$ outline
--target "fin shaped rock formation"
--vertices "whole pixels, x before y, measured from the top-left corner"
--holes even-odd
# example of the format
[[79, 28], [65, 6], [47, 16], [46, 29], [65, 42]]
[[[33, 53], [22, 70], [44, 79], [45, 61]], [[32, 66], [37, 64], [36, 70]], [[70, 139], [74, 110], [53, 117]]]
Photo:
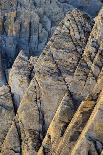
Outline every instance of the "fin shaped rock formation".
[[5, 0], [0, 1], [0, 83], [0, 155], [90, 155], [103, 155], [103, 6], [103, 2], [95, 0], [77, 0], [77, 4], [74, 0], [14, 0], [9, 1]]

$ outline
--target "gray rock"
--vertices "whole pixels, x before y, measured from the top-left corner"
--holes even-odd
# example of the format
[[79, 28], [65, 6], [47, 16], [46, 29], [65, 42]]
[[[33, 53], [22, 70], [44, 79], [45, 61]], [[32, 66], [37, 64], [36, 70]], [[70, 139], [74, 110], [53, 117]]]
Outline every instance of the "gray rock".
[[15, 115], [13, 103], [12, 98], [10, 91], [10, 90], [9, 86], [2, 85], [4, 86], [0, 87], [0, 150], [1, 152], [1, 148], [6, 136], [8, 132], [10, 127], [11, 127], [12, 122]]
[[18, 107], [25, 92], [29, 85], [31, 78], [30, 80], [31, 76], [30, 78], [31, 74], [31, 66], [28, 59], [29, 59], [27, 53], [26, 55], [24, 51], [20, 51], [20, 52], [16, 58], [16, 59], [10, 71], [9, 76], [9, 84], [11, 88], [11, 91], [14, 97], [13, 96], [15, 104], [15, 105], [18, 109]]

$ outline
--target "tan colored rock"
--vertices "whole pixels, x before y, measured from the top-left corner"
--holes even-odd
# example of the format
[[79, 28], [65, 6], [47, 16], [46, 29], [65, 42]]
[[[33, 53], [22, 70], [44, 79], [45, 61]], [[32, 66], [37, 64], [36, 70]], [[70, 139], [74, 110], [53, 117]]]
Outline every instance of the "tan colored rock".
[[[98, 93], [99, 95], [103, 87], [103, 67], [102, 70], [98, 78], [97, 83], [96, 83], [94, 88], [91, 94], [86, 100], [82, 102], [74, 115], [74, 116], [67, 128], [65, 132], [63, 137], [58, 145], [56, 152], [56, 155], [62, 154], [61, 155], [67, 154], [71, 154], [71, 150], [72, 150], [74, 146], [77, 141], [77, 140], [86, 124], [92, 112], [95, 105], [96, 105], [96, 101], [98, 97]], [[97, 90], [98, 87], [98, 92]]]
[[[103, 17], [103, 8], [102, 8], [99, 14], [96, 18], [94, 26], [89, 38], [86, 46], [82, 57], [78, 65], [74, 74], [74, 76], [70, 84], [69, 88], [73, 95], [73, 97], [76, 101], [80, 100], [80, 101], [88, 95], [92, 89], [96, 82], [96, 78], [100, 72], [103, 65], [103, 51], [102, 53], [103, 47], [103, 33], [102, 35], [103, 23], [102, 19]], [[67, 78], [67, 81], [69, 84], [68, 80]], [[87, 89], [85, 88], [88, 87]], [[79, 82], [79, 86], [78, 84]], [[84, 92], [83, 90], [84, 88]]]
[[31, 68], [28, 58], [24, 52], [25, 51], [20, 51], [20, 52], [17, 57], [13, 65], [11, 71], [10, 69], [9, 78], [9, 84], [11, 88], [11, 91], [14, 96], [15, 105], [18, 109], [18, 107], [23, 96], [25, 92], [29, 85], [31, 78], [30, 80]]
[[52, 32], [52, 27], [56, 27], [59, 23], [64, 17], [67, 11], [72, 10], [73, 7], [66, 2], [66, 6], [62, 3], [57, 0], [49, 1], [37, 1], [39, 2], [33, 1], [28, 1], [22, 0], [24, 1], [16, 0], [9, 1], [8, 0], [4, 0], [0, 3], [1, 13], [1, 18], [0, 19], [3, 19], [2, 41], [5, 42], [5, 48], [3, 44], [3, 52], [6, 60], [5, 51], [8, 57], [8, 58], [12, 65], [14, 58], [15, 60], [15, 55], [17, 55], [18, 48], [23, 49], [29, 51], [33, 54], [40, 55], [48, 40], [51, 36]]
[[98, 93], [99, 95], [103, 87], [103, 66], [102, 69], [98, 77], [97, 83], [96, 84], [93, 90], [93, 92], [92, 96], [96, 96]]
[[0, 155], [9, 155], [7, 154], [12, 155], [21, 155], [21, 144], [20, 139], [21, 141], [19, 133], [20, 132], [17, 125], [15, 121], [12, 123], [12, 124], [11, 128], [9, 130], [4, 142], [2, 146], [2, 149]]
[[29, 60], [30, 64], [32, 67], [31, 76], [31, 80], [35, 75], [35, 66], [39, 57], [37, 56], [31, 56]]
[[[81, 134], [77, 142], [77, 143], [72, 151], [71, 155], [75, 155], [88, 154], [86, 153], [91, 152], [92, 155], [94, 151], [95, 148], [95, 154], [101, 153], [102, 149], [103, 137], [103, 91], [102, 91], [96, 105], [88, 122]], [[86, 148], [85, 145], [85, 144], [88, 145], [88, 143], [91, 143], [94, 148], [94, 149], [90, 146]]]
[[[89, 33], [90, 32], [92, 23], [91, 24], [91, 19], [78, 10], [74, 9], [71, 13], [68, 13], [64, 20], [60, 24], [57, 28], [54, 34], [48, 43], [48, 44], [39, 58], [35, 66], [35, 70], [36, 70], [35, 76], [40, 86], [40, 87], [42, 94], [41, 99], [42, 97], [42, 104], [44, 112], [45, 119], [47, 126], [49, 125], [57, 109], [58, 105], [61, 101], [63, 97], [68, 90], [68, 84], [70, 81], [67, 84], [66, 79], [68, 76], [72, 79], [79, 60], [81, 57], [82, 52], [83, 54], [84, 45], [85, 47], [86, 43]], [[86, 30], [84, 30], [83, 25], [84, 24], [86, 25]], [[78, 40], [78, 35], [82, 39]], [[82, 20], [82, 25], [80, 22], [81, 18]], [[73, 19], [76, 18], [76, 23]], [[72, 32], [72, 31], [74, 27], [74, 32]], [[74, 24], [72, 26], [71, 22], [72, 23]], [[79, 31], [78, 29], [79, 26]]]
[[14, 116], [15, 116], [13, 103], [12, 98], [10, 91], [10, 90], [9, 86], [2, 85], [4, 86], [0, 87], [0, 150], [1, 152], [1, 147], [9, 130], [9, 129], [11, 126]]
[[32, 154], [36, 152], [40, 146], [41, 142], [43, 138], [44, 131], [44, 116], [41, 105], [41, 94], [39, 86], [35, 78], [34, 77], [30, 84], [27, 91], [24, 96], [21, 102], [20, 106], [18, 110], [18, 118], [20, 126], [21, 135], [22, 141], [22, 154], [25, 155]]
[[16, 12], [10, 12], [8, 15], [8, 35], [11, 36], [15, 35], [14, 24], [14, 19], [16, 16]]
[[58, 148], [56, 152], [57, 155], [65, 155], [69, 154], [67, 155], [71, 154], [71, 149], [72, 149], [80, 134], [86, 123], [89, 118], [94, 106], [95, 106], [95, 102], [91, 100], [89, 100], [87, 99], [86, 101], [82, 102], [76, 113], [75, 113], [73, 118], [67, 128], [64, 135], [62, 140], [60, 142], [58, 146]]
[[71, 98], [69, 94], [66, 94], [63, 98], [58, 108], [52, 121], [51, 122], [46, 134], [46, 135], [38, 152], [37, 155], [48, 154], [54, 154], [57, 146], [63, 136], [63, 135], [68, 124], [71, 120], [72, 116], [73, 118], [74, 111], [73, 100], [72, 102]]
[[87, 79], [83, 90], [82, 91], [82, 95], [85, 97], [89, 95], [87, 94], [90, 94], [94, 88], [95, 83], [96, 84], [99, 74], [103, 72], [101, 71], [103, 66], [103, 51], [102, 53], [103, 47], [103, 42], [101, 41], [99, 50], [97, 54], [94, 59], [93, 64], [91, 67], [91, 69]]
[[[65, 94], [69, 92], [68, 86], [64, 78], [70, 74], [69, 69], [71, 72], [73, 76], [74, 71], [85, 46], [90, 32], [91, 31], [92, 23], [91, 18], [86, 15], [85, 13], [81, 12], [76, 9], [71, 12], [68, 13], [65, 19], [61, 22], [47, 46], [40, 57], [38, 59], [34, 66], [35, 66], [35, 76], [31, 82], [22, 100], [19, 108], [17, 113], [18, 117], [18, 120], [20, 127], [22, 143], [21, 145], [22, 147], [22, 154], [26, 155], [30, 154], [34, 154], [37, 152], [41, 145], [42, 141], [49, 126], [61, 101]], [[18, 70], [17, 69], [17, 74], [18, 76], [15, 78], [19, 78], [19, 75], [21, 72], [23, 75], [24, 78], [25, 76], [25, 71], [23, 74], [22, 71], [22, 67], [19, 74]], [[15, 60], [14, 70], [15, 71], [15, 67], [17, 64], [21, 65], [20, 66], [16, 68], [23, 66], [18, 63]], [[76, 22], [75, 23], [74, 19], [75, 17], [76, 18]], [[74, 32], [71, 31], [74, 27]], [[80, 21], [82, 17], [82, 24]], [[78, 40], [78, 38], [79, 37], [82, 39]], [[7, 147], [7, 144], [5, 144], [5, 147]], [[72, 21], [73, 22], [73, 28], [72, 26]], [[11, 79], [14, 80], [14, 77]], [[71, 16], [73, 16], [74, 14], [74, 18]], [[78, 27], [79, 25], [79, 29], [78, 31]], [[73, 55], [73, 60], [72, 58]]]

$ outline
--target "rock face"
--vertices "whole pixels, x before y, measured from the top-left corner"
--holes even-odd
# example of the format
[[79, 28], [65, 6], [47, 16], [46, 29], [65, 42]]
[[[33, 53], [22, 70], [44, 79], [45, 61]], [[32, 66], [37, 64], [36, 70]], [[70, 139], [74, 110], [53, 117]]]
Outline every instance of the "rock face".
[[[54, 0], [21, 0], [23, 1], [15, 0], [8, 2], [8, 0], [3, 0], [0, 4], [1, 9], [0, 16], [0, 45], [1, 43], [0, 50], [0, 155], [84, 155], [89, 155], [87, 154], [96, 155], [103, 154], [103, 109], [102, 105], [103, 101], [103, 9], [102, 7], [98, 15], [94, 20], [87, 14], [94, 16], [96, 14], [103, 2], [99, 2], [92, 0], [88, 1], [84, 0], [83, 1], [79, 0], [75, 3], [75, 1]], [[85, 10], [88, 14], [81, 11], [80, 10]], [[77, 6], [79, 9], [73, 9]], [[93, 11], [92, 7], [95, 8]]]
[[[95, 107], [87, 124], [82, 132], [82, 133], [79, 139], [78, 140], [78, 141], [72, 152], [73, 155], [76, 154], [76, 155], [79, 154], [85, 153], [83, 154], [88, 154], [89, 151], [92, 155], [93, 153], [95, 154], [100, 154], [102, 151], [103, 145], [102, 147], [103, 139], [103, 129], [102, 131], [103, 127], [103, 110], [102, 112], [103, 104], [103, 91], [102, 91], [98, 99], [96, 107]], [[84, 146], [85, 144], [85, 148]]]
[[[68, 124], [69, 124], [67, 128], [63, 137], [59, 135], [59, 139], [56, 145], [56, 136], [58, 136], [58, 134], [55, 135], [56, 132], [60, 133], [61, 129], [57, 127], [56, 131], [52, 132], [54, 128], [55, 131], [55, 127], [52, 125], [56, 125], [51, 123], [46, 136], [43, 142], [42, 146], [39, 151], [38, 154], [43, 154], [44, 149], [45, 150], [50, 153], [53, 154], [59, 155], [70, 154], [71, 151], [81, 132], [85, 126], [88, 120], [95, 105], [96, 100], [93, 99], [97, 98], [97, 94], [101, 91], [103, 87], [103, 83], [102, 78], [103, 73], [102, 69], [103, 65], [102, 39], [103, 41], [102, 31], [103, 25], [102, 27], [103, 22], [101, 22], [102, 20], [102, 10], [95, 21], [95, 23], [89, 38], [86, 46], [84, 50], [84, 52], [75, 72], [70, 84], [70, 79], [68, 85], [70, 85], [70, 90], [72, 92], [72, 96], [73, 98], [73, 95], [76, 100], [77, 101], [89, 95], [94, 96], [88, 98], [83, 102], [82, 102], [74, 116], [70, 123], [68, 118]], [[92, 45], [96, 41], [97, 44], [98, 42], [99, 49], [95, 49], [97, 48]], [[57, 115], [53, 118], [57, 120], [58, 120], [58, 116]], [[49, 131], [50, 138], [48, 138], [48, 133]], [[93, 93], [92, 94], [93, 87], [94, 89]], [[71, 113], [71, 118], [72, 116], [72, 111]], [[56, 123], [59, 124], [60, 126], [60, 123]], [[79, 82], [79, 87], [78, 85]], [[98, 87], [98, 92], [97, 90]], [[68, 116], [70, 119], [69, 115]], [[53, 138], [54, 135], [54, 140]]]
[[1, 87], [0, 88], [0, 150], [1, 152], [1, 148], [6, 136], [8, 132], [10, 127], [11, 127], [12, 122], [15, 115], [14, 108], [12, 100], [12, 97], [10, 92], [10, 88], [7, 86], [3, 86]]
[[29, 53], [35, 55], [39, 55], [45, 46], [48, 40], [54, 31], [59, 22], [63, 19], [65, 15], [68, 10], [72, 10], [73, 6], [85, 11], [92, 16], [96, 16], [101, 6], [103, 6], [103, 3], [97, 0], [76, 0], [78, 1], [72, 0], [43, 0], [21, 0], [23, 1], [17, 0], [13, 0], [9, 1], [7, 0], [3, 0], [0, 4], [0, 10], [1, 8], [0, 15], [0, 30], [1, 34], [0, 39], [2, 43], [3, 53], [4, 59], [8, 59], [8, 63], [7, 61], [5, 61], [6, 67], [11, 67], [12, 63], [14, 59], [17, 55], [19, 50], [23, 49]]
[[9, 84], [11, 88], [11, 91], [14, 97], [15, 106], [18, 107], [23, 96], [25, 92], [29, 85], [31, 78], [31, 70], [32, 68], [28, 59], [29, 59], [28, 55], [26, 55], [24, 51], [20, 51], [20, 52], [17, 57], [10, 71], [9, 76]]
[[8, 62], [9, 63], [5, 62], [7, 67], [11, 67], [12, 62], [19, 50], [23, 49], [23, 50], [27, 51], [28, 54], [39, 55], [47, 42], [49, 38], [54, 31], [59, 22], [63, 19], [65, 14], [67, 11], [72, 9], [72, 7], [68, 4], [63, 4], [57, 0], [50, 1], [40, 0], [36, 1], [32, 0], [21, 0], [23, 1], [17, 0], [13, 0], [9, 2], [8, 0], [3, 0], [0, 6], [1, 10], [0, 19], [1, 27], [1, 39], [3, 51], [4, 58], [7, 59], [8, 57]]

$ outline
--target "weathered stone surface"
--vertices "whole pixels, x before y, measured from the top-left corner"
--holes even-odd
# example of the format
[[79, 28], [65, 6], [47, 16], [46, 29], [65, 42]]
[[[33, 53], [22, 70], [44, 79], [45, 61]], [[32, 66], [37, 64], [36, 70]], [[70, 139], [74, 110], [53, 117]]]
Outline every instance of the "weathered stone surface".
[[98, 77], [101, 72], [103, 64], [103, 50], [102, 52], [103, 48], [103, 44], [101, 42], [100, 46], [101, 50], [99, 50], [99, 51], [95, 58], [92, 67], [91, 65], [91, 70], [86, 81], [84, 88], [82, 92], [83, 96], [85, 96], [85, 97], [89, 95], [87, 94], [90, 94], [94, 88], [94, 86], [97, 81]]
[[[71, 71], [71, 77], [72, 77], [75, 70], [77, 64], [82, 54], [88, 38], [90, 32], [93, 24], [91, 18], [84, 13], [79, 11], [75, 9], [70, 13], [68, 13], [64, 20], [61, 22], [48, 44], [41, 55], [38, 59], [36, 63], [34, 62], [35, 75], [30, 84], [22, 100], [17, 112], [19, 125], [20, 127], [22, 143], [21, 145], [22, 147], [22, 153], [25, 155], [36, 153], [40, 147], [40, 146], [45, 135], [45, 133], [50, 124], [61, 101], [65, 94], [69, 92], [68, 86], [65, 80], [65, 77], [69, 75]], [[19, 72], [19, 67], [21, 67], [23, 63], [16, 63], [19, 61], [18, 56], [13, 66], [14, 66], [15, 75], [18, 74], [17, 78], [19, 79], [19, 73], [23, 74], [23, 77], [25, 77], [25, 73], [24, 75], [22, 68]], [[80, 21], [82, 18], [82, 24]], [[72, 33], [72, 31], [74, 27], [74, 31]], [[30, 61], [32, 65], [32, 60], [30, 60]], [[16, 80], [13, 77], [12, 80]], [[15, 66], [17, 66], [16, 70]], [[72, 113], [72, 108], [71, 111]], [[58, 136], [57, 139], [58, 141]]]
[[36, 152], [40, 146], [41, 142], [43, 138], [44, 130], [44, 116], [41, 105], [41, 94], [39, 86], [35, 78], [34, 77], [29, 86], [29, 87], [22, 100], [20, 106], [18, 110], [18, 115], [20, 127], [21, 132], [22, 144], [22, 151], [23, 155], [25, 155], [32, 154]]
[[35, 75], [35, 66], [39, 57], [37, 56], [31, 56], [29, 60], [30, 64], [32, 68], [31, 75], [31, 80]]
[[1, 38], [4, 57], [9, 59], [9, 63], [5, 65], [7, 65], [7, 67], [11, 67], [12, 62], [16, 55], [18, 50], [23, 49], [28, 52], [30, 51], [31, 54], [34, 54], [39, 55], [45, 46], [47, 42], [51, 35], [52, 31], [54, 31], [52, 28], [57, 26], [60, 21], [64, 18], [65, 14], [67, 11], [72, 9], [73, 7], [66, 3], [67, 6], [65, 10], [64, 8], [65, 8], [64, 4], [60, 5], [62, 4], [57, 0], [49, 1], [39, 1], [37, 2], [32, 0], [30, 1], [24, 1], [16, 0], [12, 1], [4, 0], [0, 3], [0, 10], [1, 8], [0, 17], [0, 31], [2, 35]]
[[11, 92], [12, 92], [16, 108], [17, 107], [18, 107], [23, 96], [25, 92], [29, 85], [31, 79], [30, 75], [31, 77], [31, 67], [28, 59], [29, 59], [27, 55], [26, 55], [24, 51], [20, 51], [20, 52], [17, 57], [13, 65], [11, 71], [10, 69], [9, 78], [9, 84], [11, 88]]
[[74, 111], [74, 107], [73, 102], [69, 94], [66, 94], [63, 98], [60, 104], [52, 121], [48, 129], [45, 137], [42, 143], [42, 145], [37, 154], [37, 155], [46, 154], [55, 154], [55, 152], [56, 148], [62, 137], [68, 124], [71, 120], [72, 116], [73, 118]]
[[9, 130], [4, 142], [2, 146], [2, 149], [0, 155], [21, 155], [21, 144], [20, 139], [21, 141], [20, 136], [20, 132], [19, 134], [20, 130], [19, 130], [17, 125], [14, 119], [14, 123], [13, 121], [11, 128]]
[[1, 148], [3, 141], [4, 141], [6, 136], [8, 132], [10, 127], [11, 127], [12, 122], [15, 115], [14, 110], [12, 98], [10, 91], [10, 90], [9, 86], [5, 86], [5, 85], [1, 87], [0, 88], [0, 150], [1, 152]]
[[[103, 65], [103, 36], [102, 32], [103, 26], [103, 19], [102, 21], [103, 15], [103, 10], [102, 8], [98, 16], [96, 17], [95, 24], [89, 38], [86, 46], [82, 57], [78, 65], [74, 74], [74, 76], [70, 84], [69, 88], [72, 93], [74, 98], [76, 101], [80, 100], [80, 102], [83, 98], [84, 97], [89, 94], [96, 82], [96, 78], [100, 72]], [[78, 84], [79, 82], [79, 86]], [[84, 92], [83, 90], [84, 88]]]
[[79, 136], [82, 131], [82, 130], [86, 123], [88, 119], [89, 118], [94, 106], [95, 106], [95, 102], [91, 100], [87, 99], [86, 101], [82, 102], [76, 113], [75, 113], [73, 118], [70, 123], [65, 132], [65, 134], [63, 138], [59, 144], [58, 148], [56, 152], [57, 155], [61, 155], [59, 154], [64, 155], [65, 153], [65, 155], [69, 154], [67, 155], [71, 154], [71, 150], [73, 147], [73, 146], [77, 140]]
[[[102, 10], [101, 10], [95, 22], [95, 24], [91, 33], [90, 36], [89, 40], [83, 54], [84, 60], [82, 60], [80, 62], [78, 66], [76, 72], [76, 76], [74, 73], [74, 78], [71, 84], [72, 94], [74, 91], [74, 94], [77, 93], [76, 96], [79, 97], [79, 92], [81, 93], [82, 91], [82, 96], [86, 96], [85, 97], [91, 94], [94, 96], [94, 100], [97, 96], [96, 94], [100, 93], [103, 83], [102, 77], [103, 79], [103, 73], [102, 69], [103, 63], [103, 58], [102, 53], [103, 55], [102, 49], [103, 51], [102, 42], [102, 32], [101, 34], [102, 25], [100, 27], [100, 23], [99, 25], [98, 21], [99, 20], [101, 24], [102, 24]], [[78, 138], [84, 126], [83, 127], [83, 122], [85, 126], [85, 121], [83, 121], [83, 116], [79, 115], [82, 104], [80, 105], [80, 109], [77, 110], [77, 114], [81, 117], [79, 118], [78, 116], [78, 120], [76, 114], [74, 115], [74, 119], [72, 120], [65, 133], [65, 134], [58, 147], [56, 155], [57, 154], [69, 154]], [[97, 38], [97, 42], [100, 42], [100, 46], [98, 51], [96, 52], [95, 50], [94, 60], [90, 59], [91, 58], [92, 58], [94, 51], [87, 48], [92, 46], [89, 46], [92, 39], [91, 39], [92, 34], [95, 35], [94, 31], [97, 26], [96, 27], [96, 23], [99, 27], [99, 31], [96, 31], [97, 36], [98, 34]], [[84, 111], [84, 117], [86, 121], [87, 121], [91, 113], [88, 109], [87, 113], [88, 117], [86, 117], [86, 114], [84, 109], [82, 112], [82, 115]], [[83, 85], [80, 85], [80, 82], [85, 82], [86, 80], [86, 83], [83, 91]], [[83, 61], [85, 62], [83, 63], [87, 62], [88, 65], [85, 65], [88, 67], [82, 66]], [[93, 107], [95, 104], [94, 105], [90, 104], [91, 106], [91, 112], [93, 109]], [[90, 67], [91, 67], [90, 74], [89, 71], [88, 71]], [[85, 71], [88, 70], [87, 74], [83, 74], [87, 72]], [[85, 56], [85, 55], [88, 55], [87, 59]], [[78, 86], [77, 82], [78, 80], [79, 85], [78, 87], [77, 84]], [[73, 89], [73, 84], [76, 87], [74, 88]], [[98, 88], [98, 93], [97, 92], [96, 88]], [[95, 82], [92, 82], [92, 78], [93, 80]], [[85, 102], [83, 105], [84, 105], [85, 108]], [[92, 91], [93, 89], [94, 87], [94, 91]], [[82, 70], [80, 70], [81, 68], [82, 67]], [[92, 37], [95, 38], [96, 38], [96, 37]], [[91, 56], [90, 54], [91, 51]], [[77, 74], [80, 73], [82, 74]], [[91, 64], [90, 62], [91, 60]], [[93, 65], [92, 63], [93, 61]], [[99, 75], [99, 79], [98, 77]], [[97, 80], [98, 78], [98, 82]], [[76, 80], [76, 84], [75, 82]], [[77, 122], [75, 122], [76, 120]], [[80, 125], [80, 129], [79, 127]], [[74, 129], [74, 133], [73, 131]], [[72, 136], [72, 140], [71, 138]], [[68, 137], [68, 141], [67, 139]], [[77, 124], [78, 123], [78, 126]], [[85, 59], [86, 58], [86, 60]]]
[[14, 0], [9, 1], [7, 0], [2, 0], [0, 7], [1, 10], [0, 15], [0, 29], [2, 41], [3, 52], [5, 59], [8, 58], [9, 60], [7, 67], [11, 67], [12, 62], [16, 55], [18, 50], [23, 49], [29, 51], [33, 54], [39, 55], [45, 46], [52, 33], [55, 29], [58, 24], [64, 17], [67, 11], [68, 11], [72, 10], [73, 6], [81, 10], [85, 11], [92, 16], [96, 16], [101, 6], [103, 6], [103, 3], [98, 1], [99, 0], [76, 0], [78, 1], [72, 0], [68, 0], [64, 1], [58, 0], [49, 0], [47, 1], [43, 0], [38, 1], [30, 0], [31, 1], [25, 0], [26, 1]]
[[[102, 152], [103, 134], [103, 91], [102, 91], [95, 107], [90, 118], [89, 119], [88, 123], [87, 124], [82, 132], [81, 136], [80, 137], [71, 154], [75, 155], [88, 154], [89, 151], [92, 154], [100, 154]], [[88, 147], [85, 147], [86, 146]]]
[[[102, 35], [101, 30], [102, 26], [102, 22], [101, 21], [101, 26], [98, 22], [98, 20], [102, 21], [101, 11], [96, 21], [94, 26], [93, 31], [91, 34], [86, 48], [88, 49], [88, 51], [86, 49], [84, 52], [83, 57], [86, 58], [85, 55], [89, 56], [87, 58], [87, 65], [89, 65], [85, 69], [85, 66], [81, 66], [81, 60], [79, 66], [83, 67], [81, 72], [86, 72], [86, 69], [87, 69], [88, 73], [88, 74], [84, 76], [87, 76], [87, 79], [83, 78], [85, 77], [83, 76], [80, 77], [84, 80], [86, 80], [86, 84], [84, 88], [85, 90], [83, 94], [82, 89], [79, 90], [78, 85], [76, 89], [78, 89], [77, 94], [80, 90], [80, 92], [82, 92], [81, 98], [82, 96], [82, 95], [86, 96], [85, 97], [91, 94], [92, 94], [92, 90], [94, 86], [96, 87], [102, 84], [101, 78], [100, 77], [98, 78], [99, 74], [101, 75], [102, 73], [103, 60], [102, 51]], [[64, 138], [62, 142], [60, 143], [60, 147], [56, 153], [59, 155], [60, 154], [66, 154], [70, 153], [71, 148], [73, 148], [73, 144], [78, 138], [87, 121], [89, 118], [94, 106], [95, 106], [95, 102], [94, 101], [90, 101], [86, 100], [88, 101], [84, 101], [84, 103], [82, 103], [77, 111], [77, 112], [74, 116], [73, 122], [72, 120], [69, 127], [68, 125], [67, 131], [64, 136]], [[93, 65], [88, 64], [88, 63], [92, 60], [90, 59], [94, 52], [89, 50], [90, 49], [88, 48], [92, 46], [90, 43], [91, 43], [92, 34], [95, 35], [94, 31], [96, 31], [97, 24], [100, 28], [98, 32], [97, 30], [97, 41], [99, 42], [100, 46], [99, 50], [96, 52], [95, 52], [96, 56], [95, 55], [94, 59], [91, 64]], [[44, 144], [40, 149], [38, 153], [39, 154], [45, 154], [45, 149], [47, 146], [47, 150], [48, 154], [50, 154], [54, 153], [55, 149], [53, 149], [53, 146], [52, 137], [54, 134], [52, 133], [48, 139], [48, 132], [47, 134], [47, 138], [46, 136], [43, 142], [44, 142]], [[76, 140], [71, 140], [71, 137], [75, 136]], [[95, 80], [93, 84], [91, 78], [91, 77]], [[78, 93], [77, 97], [79, 98], [80, 95]], [[88, 53], [91, 52], [91, 57]], [[77, 74], [79, 72], [78, 68], [77, 70]], [[69, 86], [70, 84], [70, 79], [68, 84]], [[80, 80], [78, 80], [79, 85], [80, 84]], [[95, 72], [96, 68], [98, 70]], [[67, 79], [68, 77], [69, 73], [68, 75], [67, 73]], [[55, 138], [54, 142], [54, 144], [56, 140]], [[77, 80], [77, 77], [74, 79]], [[92, 89], [89, 88], [91, 88], [90, 86], [92, 86]], [[77, 91], [74, 88], [75, 92]], [[51, 125], [51, 130], [52, 130], [52, 126]], [[74, 72], [74, 76], [75, 78], [75, 74]], [[98, 83], [97, 81], [97, 77], [98, 79]], [[101, 82], [100, 84], [99, 82], [100, 80]], [[86, 90], [86, 88], [87, 88], [89, 89]], [[73, 96], [73, 91], [72, 94]], [[78, 122], [78, 127], [77, 125]], [[89, 47], [88, 46], [89, 45], [90, 45]], [[64, 75], [66, 75], [65, 73]], [[94, 79], [95, 77], [96, 79]], [[87, 110], [86, 108], [87, 106]], [[74, 129], [74, 133], [73, 131]], [[76, 132], [76, 136], [75, 134]], [[68, 137], [68, 141], [67, 139]], [[72, 81], [72, 78], [71, 79]], [[90, 85], [89, 84], [90, 82]], [[71, 87], [72, 89], [72, 86]], [[101, 88], [102, 90], [102, 87]], [[91, 109], [88, 109], [89, 108]]]
[[[76, 113], [75, 113], [73, 118], [67, 128], [64, 135], [59, 144], [57, 149], [56, 154], [57, 155], [61, 154], [62, 155], [67, 154], [71, 154], [71, 150], [73, 149], [74, 145], [79, 137], [89, 118], [92, 112], [98, 98], [98, 93], [99, 95], [103, 87], [103, 70], [102, 70], [98, 78], [97, 83], [96, 83], [94, 88], [91, 94], [86, 100], [81, 103]], [[96, 88], [98, 88], [98, 92], [97, 90]]]
[[[94, 107], [95, 106], [98, 95], [101, 91], [103, 87], [103, 69], [100, 74], [93, 90], [90, 96], [86, 100], [81, 103], [76, 113], [75, 114], [74, 114], [75, 108], [73, 106], [70, 113], [69, 110], [66, 105], [65, 108], [66, 112], [68, 112], [67, 118], [68, 118], [66, 122], [64, 121], [63, 120], [63, 119], [65, 116], [63, 109], [64, 106], [62, 102], [61, 103], [50, 125], [46, 135], [43, 141], [42, 146], [39, 150], [37, 154], [40, 155], [45, 154], [45, 152], [49, 154], [55, 154], [55, 153], [59, 155], [60, 154], [69, 154], [74, 145], [88, 120]], [[69, 106], [70, 100], [70, 98], [69, 97], [67, 101], [67, 102]], [[61, 131], [63, 131], [63, 134], [61, 134]], [[64, 99], [63, 101], [65, 101], [65, 96]], [[98, 92], [97, 90], [98, 87]], [[73, 113], [74, 115], [74, 118], [73, 115]], [[61, 117], [62, 119], [59, 118]], [[63, 116], [62, 114], [63, 112]], [[73, 117], [73, 119], [71, 118]], [[65, 128], [62, 128], [63, 127]], [[65, 130], [62, 130], [63, 129]]]
[[[0, 85], [0, 100], [1, 104], [0, 123], [0, 155], [56, 155], [89, 154], [94, 155], [102, 154], [103, 148], [103, 118], [102, 109], [103, 95], [103, 7], [99, 14], [95, 19], [95, 25], [92, 19], [85, 13], [73, 8], [70, 4], [79, 7], [94, 16], [97, 12], [102, 4], [102, 2], [97, 2], [97, 0], [79, 0], [75, 1], [61, 0], [10, 0], [12, 1], [3, 0], [0, 4]], [[40, 54], [42, 52], [41, 56], [35, 56]]]
[[[54, 34], [48, 43], [48, 44], [39, 58], [35, 66], [35, 70], [36, 70], [35, 76], [40, 86], [40, 87], [42, 94], [42, 104], [44, 112], [45, 119], [47, 126], [48, 126], [52, 119], [58, 106], [58, 103], [60, 103], [63, 97], [68, 90], [68, 84], [67, 84], [65, 79], [69, 76], [72, 78], [76, 68], [78, 62], [80, 58], [87, 40], [89, 32], [90, 32], [91, 28], [91, 22], [90, 18], [87, 18], [87, 15], [77, 10], [73, 10], [71, 13], [67, 14], [67, 15], [63, 22], [61, 22]], [[83, 25], [79, 22], [82, 18], [82, 23], [85, 23], [87, 30], [85, 29], [84, 31]], [[76, 41], [78, 37], [82, 38], [80, 40]], [[76, 22], [75, 23], [74, 20], [75, 17], [76, 18]], [[73, 22], [74, 26], [70, 24]], [[73, 27], [74, 29], [73, 33], [72, 34]], [[79, 26], [80, 32], [78, 29]], [[71, 17], [74, 16], [73, 18]]]

